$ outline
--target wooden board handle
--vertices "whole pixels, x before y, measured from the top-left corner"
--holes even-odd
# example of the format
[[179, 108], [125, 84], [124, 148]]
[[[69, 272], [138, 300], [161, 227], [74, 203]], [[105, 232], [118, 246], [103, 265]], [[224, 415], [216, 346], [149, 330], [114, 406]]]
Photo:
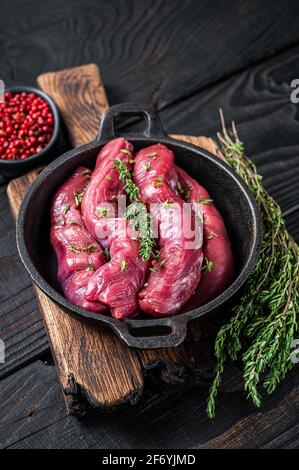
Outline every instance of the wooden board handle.
[[109, 107], [105, 90], [100, 75], [98, 67], [94, 64], [89, 64], [83, 66], [40, 75], [37, 80], [40, 87], [53, 98], [57, 105], [67, 126], [70, 136], [72, 144], [76, 147], [91, 142], [95, 138], [98, 131], [102, 113]]

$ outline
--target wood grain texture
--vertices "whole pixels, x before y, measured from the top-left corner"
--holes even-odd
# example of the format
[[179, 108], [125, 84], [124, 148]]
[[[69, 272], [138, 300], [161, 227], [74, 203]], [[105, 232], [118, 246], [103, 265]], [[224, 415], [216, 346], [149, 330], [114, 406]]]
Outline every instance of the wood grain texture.
[[135, 403], [142, 393], [143, 385], [143, 379], [141, 367], [133, 351], [126, 347], [111, 330], [98, 329], [93, 325], [76, 319], [64, 312], [37, 288], [35, 288], [57, 369], [67, 408], [73, 414], [81, 414], [85, 412], [85, 407], [91, 406], [110, 409], [125, 402]]
[[55, 368], [37, 361], [1, 381], [0, 396], [0, 448], [39, 449], [162, 449], [225, 448], [298, 448], [299, 438], [298, 419], [298, 405], [299, 379], [297, 371], [293, 370], [280, 389], [278, 393], [264, 399], [264, 407], [260, 410], [254, 409], [242, 392], [221, 393], [216, 418], [212, 421], [208, 419], [205, 412], [207, 392], [204, 388], [194, 388], [177, 387], [165, 393], [158, 390], [145, 394], [144, 399], [134, 407], [125, 407], [112, 414], [98, 414], [94, 411], [80, 420], [67, 415], [61, 394]]
[[264, 179], [263, 183], [265, 187], [286, 213], [296, 208], [297, 223], [299, 223], [299, 121], [298, 104], [292, 103], [290, 99], [291, 90], [290, 85], [292, 79], [299, 76], [299, 47], [295, 46], [289, 50], [259, 64], [252, 66], [238, 74], [185, 99], [161, 112], [161, 116], [168, 132], [172, 133], [179, 129], [183, 133], [208, 135], [214, 137], [221, 127], [219, 111], [222, 107], [227, 124], [234, 120], [241, 138], [245, 144], [246, 153], [256, 164]]
[[[298, 1], [286, 0], [280, 3], [271, 0], [243, 2], [232, 0], [228, 2], [216, 0], [212, 3], [208, 0], [141, 0], [100, 0], [90, 0], [86, 3], [81, 0], [69, 0], [66, 4], [60, 0], [40, 2], [36, 0], [3, 0], [5, 7], [1, 9], [0, 28], [0, 42], [3, 52], [0, 56], [1, 77], [8, 85], [12, 82], [34, 84], [37, 76], [43, 73], [77, 66], [86, 63], [95, 63], [101, 68], [111, 104], [122, 102], [150, 102], [160, 107], [167, 106], [260, 60], [299, 41], [298, 18]], [[12, 10], [17, 12], [16, 18]]]
[[108, 103], [106, 93], [100, 75], [98, 67], [94, 64], [89, 64], [76, 68], [63, 70], [58, 72], [48, 73], [39, 76], [37, 81], [40, 87], [52, 97], [58, 106], [70, 135], [71, 140], [74, 147], [91, 142], [95, 137], [95, 132], [98, 128], [101, 116], [108, 107]]
[[175, 138], [175, 139], [184, 141], [192, 144], [202, 148], [222, 159], [224, 159], [224, 156], [223, 156], [219, 147], [213, 139], [208, 137], [202, 136], [197, 137], [188, 135], [172, 134], [171, 137]]

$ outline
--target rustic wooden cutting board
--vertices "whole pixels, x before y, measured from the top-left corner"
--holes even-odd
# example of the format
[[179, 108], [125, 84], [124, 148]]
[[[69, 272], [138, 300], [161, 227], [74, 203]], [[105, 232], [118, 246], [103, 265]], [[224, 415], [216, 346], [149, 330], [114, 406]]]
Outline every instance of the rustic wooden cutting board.
[[[211, 358], [205, 344], [204, 338], [208, 332], [207, 323], [193, 324], [189, 329], [186, 341], [180, 347], [157, 350], [138, 350], [127, 347], [110, 329], [99, 328], [94, 325], [75, 318], [65, 313], [35, 286], [36, 294], [39, 302], [41, 314], [46, 328], [67, 408], [71, 414], [82, 415], [88, 407], [111, 409], [122, 403], [135, 403], [143, 393], [145, 377], [149, 371], [154, 372], [155, 378], [164, 383], [176, 383], [205, 374], [207, 362], [209, 367]], [[98, 68], [94, 63], [79, 67], [45, 74], [38, 77], [38, 85], [56, 101], [69, 132], [71, 140], [74, 146], [86, 144], [94, 139], [98, 130], [101, 116], [108, 106], [107, 98]], [[29, 185], [38, 176], [39, 169], [13, 181], [8, 185], [7, 192], [13, 213], [16, 218], [23, 197]], [[214, 142], [208, 137], [172, 136], [205, 148], [216, 155], [221, 156]]]

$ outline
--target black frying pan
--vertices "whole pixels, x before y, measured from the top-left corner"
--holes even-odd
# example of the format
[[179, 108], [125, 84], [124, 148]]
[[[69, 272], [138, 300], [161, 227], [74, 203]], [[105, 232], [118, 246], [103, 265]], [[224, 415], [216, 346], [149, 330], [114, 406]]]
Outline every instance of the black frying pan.
[[[164, 131], [158, 116], [151, 107], [140, 104], [122, 104], [111, 108], [104, 114], [98, 136], [94, 142], [67, 152], [48, 166], [43, 171], [30, 187], [21, 205], [17, 226], [17, 240], [20, 256], [35, 283], [41, 288], [43, 292], [66, 311], [83, 319], [92, 319], [100, 325], [110, 327], [130, 346], [140, 348], [162, 348], [177, 346], [184, 340], [188, 322], [205, 316], [215, 311], [235, 295], [248, 277], [256, 262], [260, 251], [261, 231], [258, 210], [255, 202], [247, 187], [233, 170], [221, 160], [208, 152], [195, 146], [169, 138]], [[234, 281], [222, 294], [205, 305], [175, 316], [157, 319], [143, 316], [135, 319], [118, 320], [106, 315], [90, 312], [69, 302], [64, 297], [56, 277], [56, 260], [50, 244], [49, 212], [51, 199], [54, 193], [75, 168], [82, 165], [93, 168], [99, 151], [106, 142], [116, 137], [115, 126], [116, 117], [144, 117], [146, 126], [143, 133], [124, 136], [134, 144], [135, 151], [160, 141], [174, 151], [176, 163], [206, 187], [223, 217], [232, 243], [236, 265], [236, 272]]]

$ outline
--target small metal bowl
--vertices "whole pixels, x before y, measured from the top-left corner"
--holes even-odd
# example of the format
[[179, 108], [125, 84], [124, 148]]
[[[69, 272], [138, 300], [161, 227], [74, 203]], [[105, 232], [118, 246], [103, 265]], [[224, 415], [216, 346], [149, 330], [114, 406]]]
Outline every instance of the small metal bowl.
[[60, 117], [58, 109], [55, 103], [48, 95], [37, 88], [26, 86], [15, 86], [17, 87], [12, 87], [5, 90], [6, 92], [10, 92], [14, 94], [19, 93], [33, 93], [45, 100], [48, 104], [54, 117], [54, 124], [53, 133], [50, 141], [47, 146], [38, 153], [28, 157], [23, 160], [10, 160], [0, 159], [0, 173], [4, 178], [9, 179], [20, 176], [25, 173], [34, 168], [47, 163], [53, 159], [53, 150], [56, 148], [60, 131]]

